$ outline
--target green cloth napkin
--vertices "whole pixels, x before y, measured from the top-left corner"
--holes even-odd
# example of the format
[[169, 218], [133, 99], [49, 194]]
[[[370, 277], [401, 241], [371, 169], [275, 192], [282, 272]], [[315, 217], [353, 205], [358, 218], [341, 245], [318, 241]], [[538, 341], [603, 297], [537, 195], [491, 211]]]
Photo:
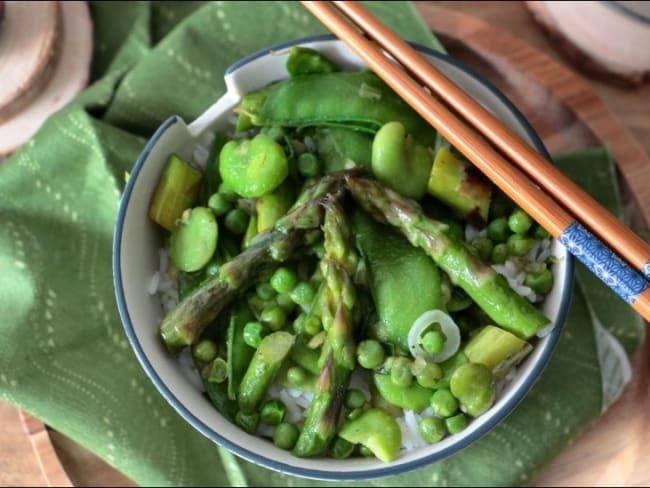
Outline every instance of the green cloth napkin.
[[[233, 61], [274, 43], [326, 30], [295, 2], [162, 2], [99, 2], [90, 4], [95, 27], [94, 83], [70, 105], [49, 119], [35, 137], [0, 166], [0, 336], [0, 395], [84, 446], [142, 485], [320, 485], [325, 484], [278, 474], [240, 460], [191, 429], [157, 393], [131, 352], [117, 313], [112, 284], [111, 247], [114, 225], [125, 172], [131, 168], [146, 139], [169, 114], [179, 114], [190, 122], [224, 92], [223, 71]], [[447, 460], [398, 477], [367, 481], [370, 486], [401, 485], [518, 485], [524, 483], [591, 424], [620, 391], [624, 381], [625, 358], [620, 343], [629, 353], [639, 345], [644, 330], [638, 316], [581, 268], [565, 331], [550, 363], [533, 390], [510, 417], [475, 444]], [[621, 213], [611, 158], [605, 149], [559, 160], [563, 168], [616, 213]], [[373, 2], [367, 6], [406, 39], [441, 48], [409, 2]]]

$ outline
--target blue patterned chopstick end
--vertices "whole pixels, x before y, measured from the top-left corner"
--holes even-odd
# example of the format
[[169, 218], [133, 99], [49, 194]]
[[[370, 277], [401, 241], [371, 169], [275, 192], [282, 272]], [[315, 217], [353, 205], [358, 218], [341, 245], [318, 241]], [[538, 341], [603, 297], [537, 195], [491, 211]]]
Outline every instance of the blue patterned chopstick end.
[[[615, 292], [629, 304], [633, 303], [639, 295], [648, 288], [649, 283], [642, 275], [633, 269], [609, 248], [604, 245], [601, 241], [578, 222], [574, 222], [562, 232], [559, 240], [567, 249], [571, 253]], [[642, 272], [646, 276], [650, 276], [650, 261]]]

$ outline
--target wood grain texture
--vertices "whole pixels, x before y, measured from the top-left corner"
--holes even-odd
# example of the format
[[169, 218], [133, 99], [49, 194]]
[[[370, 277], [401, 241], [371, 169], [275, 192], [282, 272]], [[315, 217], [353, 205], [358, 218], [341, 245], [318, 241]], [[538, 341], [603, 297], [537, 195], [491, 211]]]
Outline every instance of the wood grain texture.
[[62, 22], [60, 4], [55, 1], [35, 2], [31, 1], [19, 2], [6, 2], [2, 29], [0, 33], [0, 98], [0, 123], [7, 120], [30, 103], [50, 80], [57, 62], [62, 40]]
[[[0, 117], [0, 157], [9, 154], [25, 142], [36, 132], [47, 117], [64, 106], [85, 87], [88, 80], [92, 51], [92, 24], [87, 3], [83, 1], [52, 2], [60, 9], [62, 30], [60, 52], [53, 63], [47, 63], [47, 69], [52, 71], [45, 84], [33, 82], [29, 89], [28, 103], [20, 105], [20, 109], [5, 120]], [[5, 43], [10, 52], [2, 52], [0, 42], [0, 67], [8, 60], [15, 64], [16, 57], [20, 58], [20, 54], [24, 43], [17, 45]], [[21, 32], [29, 32], [38, 26], [27, 24], [15, 26], [13, 19], [9, 17], [9, 2], [6, 7], [6, 15], [0, 35], [15, 28], [22, 28]], [[27, 14], [40, 11], [38, 6], [25, 1]], [[10, 2], [17, 3], [23, 8], [23, 2]]]
[[[631, 91], [584, 78], [566, 65], [561, 54], [554, 51], [542, 31], [535, 25], [521, 2], [417, 2], [418, 7], [429, 24], [444, 35], [452, 53], [487, 77], [507, 94], [531, 121], [552, 151], [568, 150], [593, 145], [610, 144], [619, 164], [622, 186], [639, 225], [644, 225], [650, 215], [650, 160], [650, 85]], [[645, 417], [650, 408], [650, 343], [646, 343], [633, 357], [633, 379], [618, 402], [578, 440], [540, 473], [534, 484], [538, 486], [650, 486], [650, 466], [645, 460], [644, 447], [650, 440], [650, 428]], [[16, 409], [0, 402], [0, 431], [8, 433], [0, 442], [0, 485], [35, 485], [45, 482], [35, 459], [26, 455], [30, 449], [29, 440], [21, 429]], [[77, 486], [121, 486], [132, 482], [86, 451], [59, 434], [50, 431], [50, 438], [69, 477]]]

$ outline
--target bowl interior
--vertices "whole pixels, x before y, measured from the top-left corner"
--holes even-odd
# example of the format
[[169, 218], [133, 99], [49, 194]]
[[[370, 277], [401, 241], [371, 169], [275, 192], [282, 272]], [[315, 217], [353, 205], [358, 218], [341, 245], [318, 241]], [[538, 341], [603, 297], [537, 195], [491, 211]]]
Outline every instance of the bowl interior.
[[[169, 154], [174, 151], [182, 157], [191, 158], [193, 147], [206, 131], [225, 129], [232, 119], [231, 110], [243, 94], [285, 77], [286, 48], [295, 43], [318, 49], [348, 69], [363, 67], [362, 62], [339, 41], [328, 36], [287, 43], [250, 56], [235, 64], [226, 74], [228, 93], [188, 127], [179, 117], [171, 117], [150, 140], [132, 172], [121, 202], [115, 235], [113, 264], [116, 294], [123, 323], [132, 346], [145, 370], [161, 393], [177, 411], [201, 433], [246, 459], [269, 468], [300, 476], [324, 479], [361, 479], [396, 474], [437, 461], [467, 446], [489, 430], [512, 410], [534, 383], [547, 361], [560, 333], [570, 298], [573, 260], [557, 242], [553, 244], [553, 254], [560, 258], [554, 266], [555, 286], [543, 304], [543, 310], [555, 325], [551, 333], [538, 341], [533, 351], [519, 367], [515, 376], [489, 411], [471, 423], [467, 429], [436, 444], [402, 453], [394, 462], [387, 464], [375, 459], [359, 458], [352, 461], [341, 461], [330, 459], [300, 459], [264, 440], [247, 434], [223, 418], [189, 379], [177, 359], [167, 353], [158, 335], [158, 327], [163, 314], [159, 299], [146, 293], [151, 279], [159, 267], [159, 250], [163, 245], [162, 234], [147, 216], [148, 205], [162, 168]], [[488, 83], [452, 59], [424, 48], [418, 47], [430, 61], [542, 153], [546, 155], [543, 145], [530, 126], [508, 100]]]

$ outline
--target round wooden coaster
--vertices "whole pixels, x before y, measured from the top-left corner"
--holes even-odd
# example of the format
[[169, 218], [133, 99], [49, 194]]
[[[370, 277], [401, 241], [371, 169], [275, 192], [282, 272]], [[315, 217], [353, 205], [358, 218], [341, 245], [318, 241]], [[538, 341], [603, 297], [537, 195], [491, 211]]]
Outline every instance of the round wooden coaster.
[[50, 79], [57, 61], [60, 46], [62, 21], [59, 2], [47, 1], [35, 6], [33, 2], [7, 2], [6, 13], [0, 32], [0, 79], [4, 80], [0, 87], [0, 123], [5, 122], [31, 102], [47, 83]]
[[592, 78], [625, 87], [634, 87], [650, 80], [650, 56], [647, 48], [650, 37], [650, 21], [634, 14], [622, 7], [616, 8], [615, 2], [592, 2], [582, 5], [570, 2], [526, 1], [525, 3], [533, 18], [542, 28], [563, 55], [576, 67]]
[[67, 103], [87, 85], [92, 54], [92, 24], [86, 2], [81, 1], [63, 2], [27, 2], [9, 1], [4, 3], [4, 16], [0, 30], [0, 126], [0, 156], [7, 155], [29, 139], [40, 127], [46, 118]]

